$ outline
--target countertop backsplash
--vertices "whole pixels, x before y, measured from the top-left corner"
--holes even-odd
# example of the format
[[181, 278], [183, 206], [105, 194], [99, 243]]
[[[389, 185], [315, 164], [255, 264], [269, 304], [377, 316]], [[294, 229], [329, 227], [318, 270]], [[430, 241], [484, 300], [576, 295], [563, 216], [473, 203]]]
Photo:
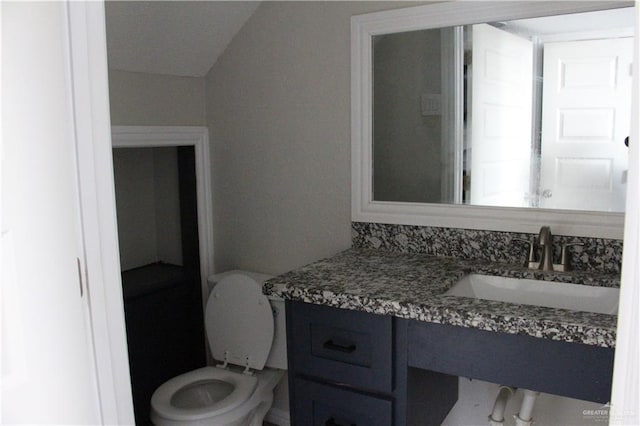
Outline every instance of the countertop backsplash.
[[[538, 235], [524, 233], [403, 225], [357, 222], [352, 222], [352, 242], [354, 248], [370, 248], [402, 253], [423, 253], [427, 255], [461, 258], [513, 264], [524, 264], [528, 254], [528, 244], [513, 239], [517, 238], [529, 240]], [[621, 270], [623, 240], [571, 236], [553, 235], [554, 253], [554, 262], [559, 263], [561, 246], [565, 244], [579, 243], [584, 245], [569, 247], [569, 262], [572, 269], [578, 271], [589, 271], [619, 274]]]

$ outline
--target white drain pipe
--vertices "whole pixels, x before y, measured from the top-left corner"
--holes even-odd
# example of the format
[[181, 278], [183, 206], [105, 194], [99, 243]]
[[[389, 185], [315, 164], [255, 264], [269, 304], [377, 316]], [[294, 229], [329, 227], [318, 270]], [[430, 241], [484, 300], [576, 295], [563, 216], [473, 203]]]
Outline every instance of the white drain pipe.
[[521, 406], [520, 411], [516, 417], [515, 415], [516, 426], [531, 426], [533, 422], [532, 415], [533, 410], [536, 399], [539, 394], [539, 392], [528, 390], [523, 390], [524, 396]]
[[510, 397], [514, 394], [515, 390], [514, 388], [506, 386], [500, 386], [498, 394], [495, 401], [492, 413], [489, 417], [489, 422], [490, 426], [504, 426], [504, 414], [507, 403]]

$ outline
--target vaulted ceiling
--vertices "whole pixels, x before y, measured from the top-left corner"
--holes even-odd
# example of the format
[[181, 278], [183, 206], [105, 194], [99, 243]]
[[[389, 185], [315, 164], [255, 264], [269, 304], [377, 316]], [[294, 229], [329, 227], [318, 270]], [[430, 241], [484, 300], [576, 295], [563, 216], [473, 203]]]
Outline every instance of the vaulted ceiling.
[[106, 1], [106, 25], [109, 68], [120, 70], [197, 77], [204, 76], [209, 70], [237, 33], [259, 6], [260, 2], [249, 1]]

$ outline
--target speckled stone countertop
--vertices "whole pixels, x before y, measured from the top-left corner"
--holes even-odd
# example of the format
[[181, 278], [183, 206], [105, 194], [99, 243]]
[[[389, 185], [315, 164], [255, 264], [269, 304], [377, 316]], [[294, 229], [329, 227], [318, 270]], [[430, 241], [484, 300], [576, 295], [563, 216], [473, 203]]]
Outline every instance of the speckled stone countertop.
[[457, 280], [470, 273], [496, 275], [600, 286], [619, 287], [619, 277], [591, 272], [546, 272], [529, 270], [521, 266], [418, 254], [395, 253], [372, 249], [350, 249], [337, 255], [289, 272], [267, 281], [263, 288], [264, 293], [299, 301], [423, 321], [515, 334], [607, 347], [615, 347], [616, 316], [443, 295]]

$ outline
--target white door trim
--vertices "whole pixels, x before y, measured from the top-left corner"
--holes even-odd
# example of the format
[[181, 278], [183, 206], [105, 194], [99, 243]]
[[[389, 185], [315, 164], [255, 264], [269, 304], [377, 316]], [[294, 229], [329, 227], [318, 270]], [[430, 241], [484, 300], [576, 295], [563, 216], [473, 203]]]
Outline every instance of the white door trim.
[[82, 235], [84, 245], [85, 273], [88, 292], [92, 336], [102, 424], [135, 424], [134, 419], [123, 304], [118, 245], [111, 143], [105, 19], [103, 1], [89, 2], [68, 2], [70, 35], [71, 67], [69, 74], [73, 90], [73, 115], [76, 144]]
[[187, 146], [193, 146], [195, 150], [197, 210], [201, 280], [203, 308], [208, 295], [207, 277], [214, 273], [213, 260], [213, 212], [211, 184], [211, 173], [208, 132], [207, 127], [189, 126], [112, 126], [112, 147], [117, 148]]

